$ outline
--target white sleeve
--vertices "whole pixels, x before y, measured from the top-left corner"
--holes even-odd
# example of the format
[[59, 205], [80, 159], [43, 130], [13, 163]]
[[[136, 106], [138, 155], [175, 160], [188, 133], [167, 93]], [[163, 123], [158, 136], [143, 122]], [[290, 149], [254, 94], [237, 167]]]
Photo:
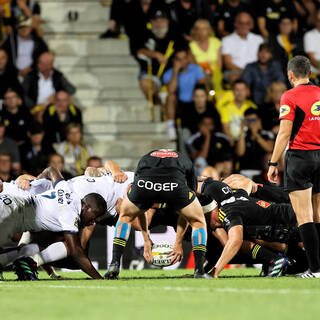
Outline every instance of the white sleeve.
[[31, 186], [30, 193], [34, 195], [42, 193], [52, 189], [53, 187], [51, 181], [46, 179], [36, 179], [31, 181]]
[[230, 54], [231, 54], [232, 50], [232, 47], [230, 42], [230, 38], [228, 36], [222, 39], [222, 45], [221, 52], [223, 55]]
[[303, 39], [304, 43], [304, 48], [306, 53], [314, 53], [315, 51], [315, 45], [317, 44], [313, 43], [312, 38], [312, 34], [310, 32], [306, 32]]

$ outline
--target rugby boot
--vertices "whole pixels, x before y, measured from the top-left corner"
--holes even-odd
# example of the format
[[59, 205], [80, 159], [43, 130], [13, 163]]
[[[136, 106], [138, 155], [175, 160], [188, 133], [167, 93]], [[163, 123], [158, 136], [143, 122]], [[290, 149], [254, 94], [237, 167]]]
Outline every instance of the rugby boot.
[[13, 263], [14, 269], [15, 272], [18, 277], [17, 281], [34, 281], [38, 280], [37, 273], [37, 265], [35, 261], [32, 258], [28, 257], [25, 257], [18, 259]]
[[312, 271], [308, 269], [308, 270], [303, 273], [298, 277], [306, 279], [313, 278], [320, 278], [320, 270], [317, 272], [312, 272]]
[[195, 272], [193, 277], [197, 279], [215, 279], [215, 278], [206, 273], [199, 273]]
[[279, 258], [272, 260], [270, 263], [267, 275], [265, 276], [270, 277], [280, 277], [282, 274], [283, 270], [286, 266], [289, 260], [288, 258], [283, 257], [279, 257]]
[[120, 267], [118, 263], [111, 263], [107, 271], [105, 273], [103, 277], [106, 279], [111, 280], [117, 280], [120, 272]]

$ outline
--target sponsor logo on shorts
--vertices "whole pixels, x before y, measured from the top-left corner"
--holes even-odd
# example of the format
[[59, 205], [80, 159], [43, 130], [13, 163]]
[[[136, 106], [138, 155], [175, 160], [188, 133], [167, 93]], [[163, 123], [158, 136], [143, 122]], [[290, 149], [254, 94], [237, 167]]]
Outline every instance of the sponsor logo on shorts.
[[320, 114], [320, 101], [318, 101], [314, 103], [311, 108], [311, 113], [316, 116], [319, 116]]
[[261, 200], [257, 202], [258, 205], [264, 208], [267, 208], [272, 204], [265, 201]]
[[164, 149], [162, 150], [155, 151], [150, 154], [152, 157], [165, 158], [178, 158], [178, 154], [175, 151], [167, 150]]
[[176, 188], [178, 187], [178, 183], [171, 182], [161, 183], [155, 183], [151, 181], [140, 179], [139, 181], [138, 179], [137, 185], [138, 187], [143, 188], [148, 190], [159, 191], [172, 191]]
[[280, 117], [282, 117], [288, 115], [290, 113], [291, 109], [288, 105], [282, 105], [280, 108]]

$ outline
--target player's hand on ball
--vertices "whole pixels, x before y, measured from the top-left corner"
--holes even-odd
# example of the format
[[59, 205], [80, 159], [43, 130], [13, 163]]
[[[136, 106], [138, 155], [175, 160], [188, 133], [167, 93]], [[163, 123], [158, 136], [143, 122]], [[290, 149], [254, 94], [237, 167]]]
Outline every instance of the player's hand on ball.
[[126, 174], [124, 172], [120, 171], [118, 172], [117, 172], [113, 174], [112, 175], [115, 182], [121, 183], [125, 182], [128, 178]]
[[172, 265], [182, 260], [183, 258], [183, 252], [182, 243], [175, 243], [172, 251], [168, 256], [168, 257], [172, 257], [171, 261], [171, 265]]
[[153, 245], [151, 240], [147, 240], [149, 241], [145, 241], [144, 246], [144, 251], [143, 255], [145, 259], [148, 263], [151, 263], [153, 260], [152, 249], [152, 245]]
[[268, 180], [272, 183], [277, 183], [278, 179], [278, 168], [274, 166], [269, 166], [268, 175]]

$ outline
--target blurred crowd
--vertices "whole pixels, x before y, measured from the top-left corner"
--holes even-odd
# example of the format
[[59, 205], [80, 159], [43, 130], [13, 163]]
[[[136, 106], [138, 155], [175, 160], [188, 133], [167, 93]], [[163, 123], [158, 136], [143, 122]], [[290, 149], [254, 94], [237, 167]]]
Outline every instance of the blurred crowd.
[[83, 130], [82, 111], [72, 103], [72, 96], [77, 90], [61, 72], [54, 67], [55, 54], [51, 52], [43, 37], [44, 33], [40, 26], [40, 6], [36, 1], [28, 0], [0, 0], [0, 126], [0, 178], [4, 181], [9, 181], [22, 172], [27, 172], [33, 175], [38, 175], [47, 165], [55, 165], [63, 172], [66, 178], [82, 174], [88, 163], [101, 164], [101, 159], [94, 156], [91, 148], [82, 140]]
[[320, 62], [320, 0], [261, 0], [257, 1], [227, 0], [112, 0], [108, 29], [100, 35], [100, 39], [119, 38], [124, 31], [129, 39], [131, 54], [138, 61], [140, 68], [138, 79], [141, 90], [151, 106], [155, 105], [159, 106], [168, 125], [168, 134], [171, 140], [178, 141], [179, 149], [187, 152], [193, 161], [198, 174], [209, 173], [217, 178], [236, 172], [240, 172], [260, 182], [267, 182], [266, 175], [267, 163], [273, 148], [279, 125], [280, 96], [290, 87], [286, 74], [286, 66], [289, 59], [296, 55], [305, 55], [309, 57], [313, 68], [312, 80], [319, 84]]
[[[151, 108], [157, 107], [161, 108], [163, 120], [167, 122], [169, 139], [178, 142], [179, 150], [186, 152], [194, 162], [198, 174], [205, 172], [218, 178], [234, 172], [240, 172], [254, 178], [257, 182], [266, 182], [266, 165], [273, 147], [279, 125], [280, 96], [290, 87], [286, 75], [286, 64], [293, 55], [307, 55], [312, 63], [312, 79], [318, 85], [320, 76], [320, 0], [173, 0], [112, 0], [107, 30], [100, 35], [101, 39], [122, 38], [125, 33], [129, 39], [130, 52], [139, 65], [138, 83]], [[31, 0], [0, 0], [0, 178], [6, 181], [22, 171], [28, 172], [35, 175], [51, 162], [59, 163], [66, 175], [74, 176], [82, 173], [89, 159], [96, 159], [91, 148], [82, 140], [83, 124], [81, 110], [71, 101], [76, 89], [63, 73], [54, 67], [55, 53], [51, 52], [43, 37], [44, 32], [41, 28], [41, 9], [38, 2]]]

